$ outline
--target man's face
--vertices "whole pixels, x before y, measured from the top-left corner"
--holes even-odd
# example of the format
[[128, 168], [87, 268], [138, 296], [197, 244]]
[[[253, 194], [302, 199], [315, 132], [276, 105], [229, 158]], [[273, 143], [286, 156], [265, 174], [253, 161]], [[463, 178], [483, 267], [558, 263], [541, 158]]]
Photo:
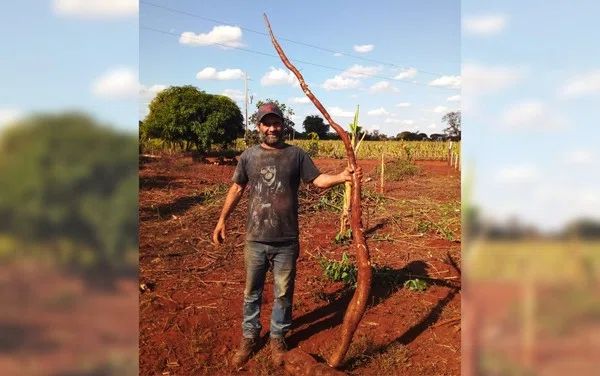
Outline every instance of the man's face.
[[269, 114], [264, 116], [260, 123], [258, 127], [261, 134], [264, 142], [268, 145], [274, 145], [281, 142], [283, 133], [283, 122], [281, 118], [274, 114]]

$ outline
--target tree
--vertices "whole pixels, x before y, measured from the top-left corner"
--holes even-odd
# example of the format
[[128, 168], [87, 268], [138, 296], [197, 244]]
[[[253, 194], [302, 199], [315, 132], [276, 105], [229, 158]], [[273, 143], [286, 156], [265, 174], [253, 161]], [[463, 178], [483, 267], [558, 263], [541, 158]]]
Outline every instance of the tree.
[[190, 85], [184, 86], [172, 86], [162, 91], [151, 101], [149, 113], [142, 123], [143, 140], [148, 137], [159, 138], [169, 143], [178, 145], [182, 149], [189, 151], [193, 145], [201, 153], [208, 151], [213, 144], [218, 144], [225, 147], [243, 133], [243, 119], [239, 107], [229, 98], [225, 96], [208, 94]]
[[258, 112], [258, 108], [265, 103], [270, 102], [275, 103], [279, 108], [282, 112], [284, 116], [284, 134], [290, 134], [295, 131], [295, 123], [291, 120], [291, 116], [295, 114], [294, 110], [290, 107], [283, 103], [281, 103], [277, 100], [274, 100], [269, 98], [265, 100], [258, 100], [256, 103], [256, 107], [257, 111], [254, 112], [250, 117], [250, 122], [256, 125]]
[[130, 260], [136, 260], [138, 219], [137, 209], [138, 167], [137, 140], [134, 134], [121, 133], [99, 124], [84, 114], [76, 113], [67, 113], [56, 115], [38, 115], [24, 119], [14, 126], [4, 131], [0, 140], [0, 233], [4, 232], [27, 244], [34, 244], [38, 247], [46, 246], [45, 251], [57, 261], [75, 272], [96, 272], [108, 278], [115, 273], [137, 271], [137, 265]]
[[303, 126], [307, 134], [313, 132], [317, 134], [320, 139], [325, 139], [327, 138], [330, 126], [324, 122], [323, 118], [317, 115], [308, 115], [303, 122]]
[[403, 131], [403, 132], [397, 134], [396, 139], [396, 140], [417, 141], [421, 141], [429, 139], [425, 133], [419, 133], [418, 131], [414, 132], [407, 131]]
[[448, 127], [444, 129], [444, 133], [450, 138], [452, 138], [456, 140], [460, 140], [461, 136], [461, 114], [460, 110], [455, 112], [450, 112], [442, 117], [442, 122], [446, 122], [448, 125]]

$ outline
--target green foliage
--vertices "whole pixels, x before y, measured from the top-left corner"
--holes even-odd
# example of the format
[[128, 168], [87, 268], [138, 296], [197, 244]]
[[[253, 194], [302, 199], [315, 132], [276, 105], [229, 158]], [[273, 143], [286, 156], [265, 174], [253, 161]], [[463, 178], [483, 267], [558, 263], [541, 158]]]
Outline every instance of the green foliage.
[[184, 86], [172, 86], [162, 91], [151, 101], [149, 113], [141, 125], [140, 136], [142, 142], [151, 138], [158, 138], [163, 140], [168, 144], [173, 144], [184, 150], [191, 150], [193, 145], [200, 153], [206, 152], [214, 144], [226, 147], [243, 133], [243, 118], [239, 107], [229, 98], [225, 96], [208, 94], [190, 85]]
[[344, 187], [341, 183], [328, 189], [322, 194], [321, 194], [319, 199], [313, 206], [315, 210], [326, 210], [333, 211], [337, 213], [341, 212], [343, 204], [344, 194]]
[[454, 241], [454, 234], [451, 229], [448, 228], [448, 224], [441, 220], [439, 224], [433, 222], [429, 220], [422, 220], [417, 223], [417, 231], [420, 233], [426, 233], [430, 231], [430, 230], [434, 230], [438, 234], [444, 239], [450, 241]]
[[[405, 146], [409, 146], [412, 160], [446, 160], [448, 157], [448, 142], [439, 141], [367, 141], [366, 139], [360, 142], [360, 147], [356, 154], [358, 159], [380, 159], [383, 151], [387, 157], [396, 158], [407, 158]], [[323, 158], [345, 158], [346, 152], [343, 144], [341, 140], [320, 140], [318, 157]], [[308, 151], [310, 140], [295, 140], [287, 142]], [[453, 143], [453, 152], [460, 154], [459, 143]], [[238, 150], [243, 151], [243, 148]]]
[[[407, 177], [417, 175], [420, 171], [419, 167], [411, 160], [407, 159], [397, 159], [385, 164], [384, 170], [384, 177], [386, 181], [398, 181], [402, 180]], [[379, 165], [376, 170], [376, 174], [379, 175], [381, 171], [381, 166]]]
[[137, 191], [138, 187], [137, 166], [137, 141], [135, 136], [118, 132], [100, 125], [86, 115], [75, 113], [56, 115], [37, 115], [23, 120], [15, 126], [5, 131], [0, 138], [0, 232], [11, 233], [19, 242], [37, 246], [44, 245], [60, 263], [81, 271], [98, 270], [107, 275], [124, 270], [135, 270], [136, 266], [129, 262], [132, 258], [127, 253], [137, 252]]
[[303, 122], [303, 126], [307, 134], [313, 133], [317, 134], [320, 139], [323, 139], [327, 137], [329, 131], [330, 125], [325, 123], [323, 118], [317, 115], [308, 115]]
[[414, 132], [406, 131], [405, 131], [398, 133], [396, 136], [396, 140], [413, 141], [423, 141], [428, 139], [428, 136], [424, 133], [419, 133], [418, 131]]
[[[284, 116], [284, 131], [286, 135], [293, 131], [295, 124], [291, 119], [291, 116], [295, 114], [294, 110], [290, 107], [284, 103], [280, 103], [278, 100], [274, 100], [269, 98], [265, 100], [257, 100], [256, 105], [257, 110], [262, 105], [269, 102], [275, 103], [279, 108], [282, 112]], [[249, 118], [251, 124], [257, 125], [257, 119], [258, 111], [255, 111]]]
[[413, 279], [410, 279], [406, 281], [405, 280], [404, 287], [412, 291], [418, 292], [422, 292], [426, 290], [428, 286], [426, 282], [417, 278]]
[[316, 157], [318, 155], [319, 151], [319, 136], [316, 132], [312, 132], [308, 135], [310, 136], [310, 140], [307, 152], [308, 155], [312, 157]]
[[357, 268], [350, 260], [346, 252], [343, 252], [341, 261], [336, 261], [323, 257], [320, 261], [321, 268], [323, 269], [324, 276], [328, 279], [334, 282], [342, 282], [346, 285], [351, 286], [355, 286], [357, 279]]
[[342, 232], [340, 232], [335, 236], [334, 241], [337, 244], [343, 244], [347, 243], [351, 240], [352, 236], [352, 230], [349, 228]]

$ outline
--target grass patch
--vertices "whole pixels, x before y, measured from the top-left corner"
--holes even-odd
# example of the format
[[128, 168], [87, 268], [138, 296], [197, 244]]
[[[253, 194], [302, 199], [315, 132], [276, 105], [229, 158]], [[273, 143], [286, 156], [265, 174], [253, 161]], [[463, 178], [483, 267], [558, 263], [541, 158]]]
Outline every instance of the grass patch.
[[[408, 177], [414, 176], [420, 173], [420, 168], [416, 165], [412, 159], [397, 159], [385, 164], [384, 169], [384, 179], [387, 181], [400, 181]], [[381, 166], [379, 165], [376, 170], [377, 177], [381, 175]]]
[[348, 286], [355, 286], [357, 279], [357, 268], [354, 263], [351, 262], [346, 252], [343, 252], [341, 261], [332, 260], [325, 257], [320, 259], [320, 265], [323, 271], [323, 274], [325, 278], [333, 282], [342, 282]]

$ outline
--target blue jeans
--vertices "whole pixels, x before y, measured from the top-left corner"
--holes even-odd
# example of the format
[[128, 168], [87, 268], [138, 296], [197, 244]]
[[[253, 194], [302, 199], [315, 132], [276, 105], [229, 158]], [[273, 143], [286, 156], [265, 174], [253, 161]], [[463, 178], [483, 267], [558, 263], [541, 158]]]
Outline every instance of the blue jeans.
[[274, 278], [274, 301], [271, 318], [270, 337], [283, 337], [290, 328], [292, 321], [292, 305], [296, 267], [299, 250], [299, 245], [297, 241], [272, 243], [266, 243], [247, 241], [245, 249], [246, 284], [245, 284], [242, 328], [244, 338], [255, 338], [259, 336], [262, 328], [260, 321], [260, 315], [263, 289], [267, 271], [271, 266]]

